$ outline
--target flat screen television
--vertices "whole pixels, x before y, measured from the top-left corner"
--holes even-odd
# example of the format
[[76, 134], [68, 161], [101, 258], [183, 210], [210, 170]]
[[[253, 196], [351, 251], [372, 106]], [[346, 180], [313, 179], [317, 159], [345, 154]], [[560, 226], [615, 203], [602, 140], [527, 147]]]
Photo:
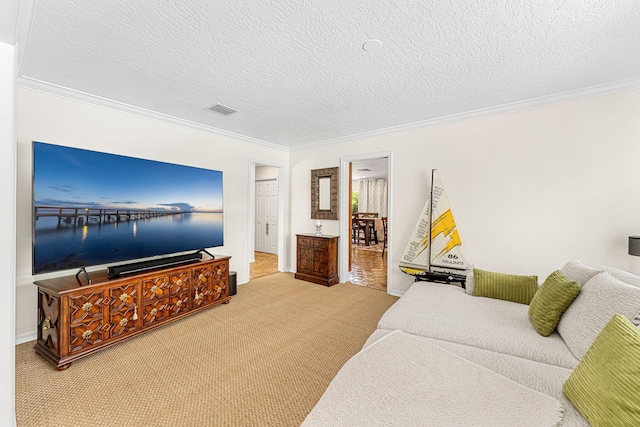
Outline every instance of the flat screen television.
[[200, 250], [223, 245], [223, 173], [219, 171], [105, 153], [33, 141], [33, 274], [80, 268]]

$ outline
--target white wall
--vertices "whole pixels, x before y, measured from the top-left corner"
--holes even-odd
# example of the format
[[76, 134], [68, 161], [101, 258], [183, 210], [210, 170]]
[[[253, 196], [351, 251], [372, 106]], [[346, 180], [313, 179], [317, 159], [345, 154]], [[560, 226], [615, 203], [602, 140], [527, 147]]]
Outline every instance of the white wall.
[[[413, 281], [396, 267], [429, 192], [431, 168], [438, 169], [453, 208], [460, 233], [477, 268], [517, 274], [536, 274], [542, 281], [551, 272], [575, 257], [592, 266], [607, 264], [631, 271], [634, 260], [627, 253], [627, 235], [640, 233], [640, 110], [640, 89], [453, 124], [376, 136], [345, 143], [291, 152], [291, 246], [295, 250], [294, 233], [313, 231], [313, 222], [310, 218], [310, 169], [340, 166], [340, 158], [392, 150], [392, 173], [390, 190], [393, 194], [389, 215], [389, 291], [401, 294]], [[325, 221], [324, 232], [336, 235], [339, 231], [338, 221]], [[295, 251], [289, 261], [295, 269]]]
[[0, 257], [0, 271], [3, 290], [0, 305], [0, 359], [4, 364], [4, 369], [0, 370], [0, 425], [15, 426], [15, 345], [15, 286], [16, 280], [15, 259], [15, 205], [16, 138], [15, 91], [15, 48], [0, 42], [0, 145], [3, 151], [0, 162], [0, 193], [4, 195], [4, 205], [0, 213], [0, 240], [1, 244]]
[[[225, 223], [225, 246], [215, 251], [233, 256], [230, 267], [238, 273], [239, 284], [249, 280], [249, 193], [251, 174], [247, 169], [251, 163], [280, 164], [289, 166], [290, 196], [284, 207], [290, 222], [286, 225], [285, 270], [295, 271], [295, 233], [314, 231], [315, 220], [310, 219], [310, 170], [338, 166], [342, 157], [392, 151], [389, 262], [389, 290], [402, 293], [411, 283], [411, 278], [401, 273], [396, 266], [428, 194], [431, 168], [438, 168], [454, 210], [460, 232], [476, 267], [519, 274], [537, 274], [541, 279], [569, 260], [576, 257], [593, 266], [608, 264], [631, 271], [634, 260], [627, 253], [627, 235], [640, 233], [640, 168], [636, 167], [640, 154], [640, 90], [619, 93], [459, 123], [371, 137], [345, 143], [302, 150], [289, 153], [22, 88], [18, 92], [17, 309], [16, 334], [33, 339], [36, 315], [35, 288], [31, 274], [31, 141], [34, 140], [215, 169], [224, 171]], [[340, 234], [339, 221], [323, 221], [324, 234]]]
[[279, 177], [280, 169], [276, 167], [270, 166], [256, 166], [255, 171], [255, 179], [256, 181], [260, 180], [264, 180], [275, 179]]
[[[17, 280], [17, 328], [18, 340], [35, 339], [36, 315], [36, 289], [31, 272], [31, 180], [32, 172], [31, 141], [37, 141], [88, 149], [223, 171], [224, 222], [225, 246], [212, 249], [213, 253], [231, 255], [230, 269], [236, 271], [238, 283], [245, 283], [249, 280], [248, 238], [249, 158], [266, 163], [288, 165], [288, 152], [225, 137], [140, 116], [19, 87], [18, 94], [18, 121]], [[51, 278], [52, 274], [37, 276]]]

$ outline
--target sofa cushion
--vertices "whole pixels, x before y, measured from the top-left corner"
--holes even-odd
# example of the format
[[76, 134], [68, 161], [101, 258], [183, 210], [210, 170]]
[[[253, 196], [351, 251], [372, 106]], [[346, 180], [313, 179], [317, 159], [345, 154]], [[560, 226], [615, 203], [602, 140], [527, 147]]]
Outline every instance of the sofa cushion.
[[533, 325], [539, 334], [543, 336], [548, 336], [556, 329], [561, 317], [564, 312], [574, 300], [580, 292], [580, 284], [567, 278], [564, 274], [557, 270], [549, 275], [531, 301], [528, 312], [529, 317]]
[[[549, 395], [559, 400], [564, 408], [562, 427], [590, 426], [580, 413], [562, 393], [562, 386], [571, 373], [571, 369], [561, 367], [533, 361], [518, 357], [460, 344], [429, 338], [416, 336], [416, 338], [425, 340], [472, 362], [489, 369], [525, 386]], [[372, 344], [382, 337], [392, 332], [391, 330], [377, 329], [368, 339], [364, 347]], [[461, 399], [464, 400], [464, 392], [461, 392]]]
[[623, 283], [606, 272], [602, 272], [590, 279], [582, 288], [580, 293], [562, 316], [557, 328], [558, 332], [576, 358], [581, 359], [597, 336], [614, 314], [620, 314], [632, 320], [640, 311], [640, 288]]
[[579, 260], [575, 258], [574, 260], [567, 262], [560, 270], [566, 277], [577, 282], [582, 286], [589, 280], [597, 274], [602, 272], [604, 270], [590, 267], [586, 265]]
[[633, 286], [640, 287], [640, 276], [631, 273], [623, 270], [608, 266], [603, 266], [602, 269], [607, 272], [614, 277], [622, 282]]
[[538, 280], [537, 276], [526, 276], [487, 271], [479, 269], [473, 269], [474, 282], [475, 284], [473, 294], [475, 296], [494, 298], [524, 304], [529, 304], [538, 289]]
[[536, 331], [528, 317], [528, 306], [496, 299], [475, 297], [466, 294], [462, 288], [450, 285], [426, 282], [415, 282], [395, 304], [385, 312], [378, 323], [379, 329], [399, 329], [412, 334], [473, 346], [568, 368], [574, 368], [578, 362], [557, 332], [552, 333], [549, 337], [543, 337]]
[[395, 330], [365, 348], [348, 360], [333, 379], [316, 405], [304, 420], [301, 426], [416, 426], [420, 425], [445, 426], [522, 426], [557, 427], [563, 420], [563, 407], [558, 399], [530, 388], [415, 336]]
[[640, 426], [640, 332], [625, 316], [615, 315], [600, 333], [577, 367], [563, 385], [563, 392], [588, 421], [594, 426]]

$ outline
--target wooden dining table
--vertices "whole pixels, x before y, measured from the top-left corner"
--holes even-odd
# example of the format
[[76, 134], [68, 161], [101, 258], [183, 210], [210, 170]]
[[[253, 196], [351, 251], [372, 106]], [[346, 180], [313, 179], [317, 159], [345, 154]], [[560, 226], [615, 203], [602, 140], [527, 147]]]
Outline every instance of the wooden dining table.
[[377, 214], [363, 213], [358, 213], [357, 222], [358, 220], [360, 224], [364, 224], [365, 240], [365, 246], [369, 246], [371, 243], [371, 237], [372, 231], [376, 245], [378, 243], [377, 238], [377, 233], [375, 233], [376, 228]]

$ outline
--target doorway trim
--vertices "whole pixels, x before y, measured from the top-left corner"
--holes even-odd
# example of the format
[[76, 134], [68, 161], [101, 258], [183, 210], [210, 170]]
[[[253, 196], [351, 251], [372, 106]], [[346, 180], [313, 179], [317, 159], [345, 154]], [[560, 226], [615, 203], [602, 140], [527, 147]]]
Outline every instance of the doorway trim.
[[[347, 236], [339, 240], [339, 272], [340, 282], [343, 283], [347, 281], [349, 270], [349, 245], [351, 233], [351, 202], [349, 192], [349, 188], [351, 177], [349, 173], [349, 167], [350, 163], [363, 160], [370, 160], [384, 158], [388, 158], [387, 184], [388, 188], [387, 203], [389, 221], [387, 225], [388, 235], [393, 236], [392, 230], [393, 216], [392, 212], [393, 208], [393, 197], [392, 184], [393, 180], [392, 169], [392, 151], [379, 152], [350, 156], [345, 156], [340, 158], [340, 188], [339, 192], [340, 196], [339, 206], [340, 218], [339, 224], [340, 230], [340, 236]], [[387, 293], [391, 294], [393, 287], [392, 279], [389, 273], [389, 265], [392, 260], [393, 248], [391, 240], [387, 241]]]
[[247, 260], [246, 271], [250, 273], [250, 264], [255, 261], [255, 182], [256, 184], [255, 172], [256, 166], [269, 166], [278, 168], [278, 236], [277, 241], [278, 271], [285, 271], [284, 267], [285, 259], [285, 244], [284, 225], [288, 220], [286, 217], [285, 207], [288, 202], [289, 185], [287, 176], [284, 172], [286, 167], [281, 164], [250, 158], [248, 160], [249, 165], [248, 190], [248, 205], [247, 226], [249, 243], [247, 249]]

